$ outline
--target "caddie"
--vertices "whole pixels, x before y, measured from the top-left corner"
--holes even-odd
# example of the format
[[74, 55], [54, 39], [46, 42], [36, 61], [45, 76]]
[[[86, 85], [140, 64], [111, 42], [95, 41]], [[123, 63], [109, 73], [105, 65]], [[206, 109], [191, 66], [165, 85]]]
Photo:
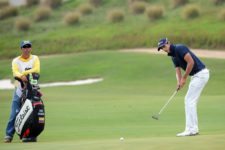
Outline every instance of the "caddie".
[[[21, 52], [21, 56], [19, 56], [13, 59], [12, 64], [12, 68], [13, 76], [16, 77], [20, 78], [23, 82], [27, 82], [27, 80], [26, 75], [32, 73], [40, 73], [40, 62], [38, 56], [34, 55], [31, 54], [32, 48], [32, 43], [29, 41], [22, 41], [20, 45]], [[21, 106], [20, 100], [22, 93], [22, 89], [20, 84], [19, 83], [15, 89], [12, 100], [11, 111], [10, 116], [6, 129], [6, 135], [4, 139], [5, 144], [6, 143], [10, 143], [13, 139], [13, 138], [15, 131], [14, 124], [16, 116], [20, 110]]]

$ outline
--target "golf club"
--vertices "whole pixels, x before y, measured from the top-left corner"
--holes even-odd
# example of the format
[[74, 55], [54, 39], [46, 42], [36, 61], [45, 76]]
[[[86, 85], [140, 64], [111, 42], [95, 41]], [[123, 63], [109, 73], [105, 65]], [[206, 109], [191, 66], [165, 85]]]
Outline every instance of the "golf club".
[[177, 93], [178, 91], [178, 89], [175, 91], [174, 92], [172, 95], [164, 105], [161, 109], [158, 114], [153, 115], [152, 118], [156, 120], [159, 120], [159, 117], [160, 115], [166, 107], [174, 97]]

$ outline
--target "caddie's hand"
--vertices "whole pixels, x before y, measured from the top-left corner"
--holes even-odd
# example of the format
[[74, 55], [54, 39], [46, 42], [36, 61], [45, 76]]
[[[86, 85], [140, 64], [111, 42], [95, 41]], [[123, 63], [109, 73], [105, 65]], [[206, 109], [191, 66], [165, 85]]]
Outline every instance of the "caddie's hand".
[[24, 82], [28, 82], [28, 81], [25, 75], [24, 74], [21, 78], [22, 81]]

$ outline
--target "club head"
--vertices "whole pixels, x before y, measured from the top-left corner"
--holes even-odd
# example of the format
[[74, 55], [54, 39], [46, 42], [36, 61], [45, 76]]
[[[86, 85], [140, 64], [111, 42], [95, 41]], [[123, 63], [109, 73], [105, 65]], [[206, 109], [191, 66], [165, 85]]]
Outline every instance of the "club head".
[[152, 118], [156, 120], [159, 120], [159, 115], [153, 115]]

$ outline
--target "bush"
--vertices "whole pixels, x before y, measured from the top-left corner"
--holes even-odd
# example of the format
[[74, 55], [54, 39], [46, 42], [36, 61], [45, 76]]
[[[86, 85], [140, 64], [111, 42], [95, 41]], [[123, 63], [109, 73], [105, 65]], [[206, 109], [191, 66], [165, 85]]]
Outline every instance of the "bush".
[[182, 14], [184, 19], [192, 19], [198, 17], [200, 15], [200, 11], [198, 6], [194, 5], [189, 5], [187, 6], [183, 9], [183, 10]]
[[40, 0], [41, 5], [47, 6], [52, 8], [56, 8], [62, 5], [62, 0]]
[[71, 12], [67, 13], [64, 17], [64, 20], [65, 24], [70, 25], [78, 24], [80, 21], [80, 14], [76, 12]]
[[129, 5], [130, 4], [136, 2], [146, 2], [148, 0], [128, 0]]
[[0, 10], [0, 20], [3, 19], [8, 18], [13, 16], [17, 16], [18, 15], [18, 11], [15, 7], [9, 6], [6, 7]]
[[150, 20], [154, 20], [159, 19], [163, 17], [164, 11], [163, 7], [159, 6], [151, 6], [147, 8], [146, 11], [147, 15]]
[[38, 4], [39, 4], [40, 0], [26, 0], [27, 5], [26, 3], [27, 6], [32, 6]]
[[35, 13], [34, 20], [38, 22], [39, 21], [45, 20], [49, 18], [52, 12], [51, 8], [50, 7], [42, 6], [38, 8]]
[[115, 10], [110, 10], [107, 15], [108, 20], [113, 23], [120, 22], [124, 20], [124, 12], [123, 11], [118, 9], [113, 9]]
[[172, 0], [173, 7], [178, 7], [186, 4], [190, 1], [188, 0]]
[[16, 19], [15, 24], [15, 28], [19, 31], [25, 31], [29, 30], [29, 29], [31, 25], [31, 23], [29, 19], [27, 18], [19, 17], [21, 18]]
[[0, 8], [2, 8], [10, 5], [9, 4], [7, 1], [6, 1], [0, 1]]
[[85, 5], [81, 5], [79, 8], [80, 13], [83, 15], [87, 15], [92, 13], [93, 12], [93, 8], [92, 5], [88, 4], [83, 4]]
[[133, 3], [139, 2], [143, 2], [143, 3], [148, 1], [146, 0], [127, 0], [128, 2], [129, 7], [132, 7]]
[[225, 0], [212, 0], [213, 4], [216, 5], [220, 5], [225, 2]]
[[97, 7], [101, 5], [102, 4], [102, 0], [89, 0], [89, 3], [94, 6]]
[[146, 8], [146, 4], [143, 2], [133, 2], [135, 3], [131, 4], [131, 11], [135, 14], [139, 14], [144, 13]]
[[224, 9], [220, 11], [218, 15], [218, 17], [221, 21], [225, 21], [225, 9]]

